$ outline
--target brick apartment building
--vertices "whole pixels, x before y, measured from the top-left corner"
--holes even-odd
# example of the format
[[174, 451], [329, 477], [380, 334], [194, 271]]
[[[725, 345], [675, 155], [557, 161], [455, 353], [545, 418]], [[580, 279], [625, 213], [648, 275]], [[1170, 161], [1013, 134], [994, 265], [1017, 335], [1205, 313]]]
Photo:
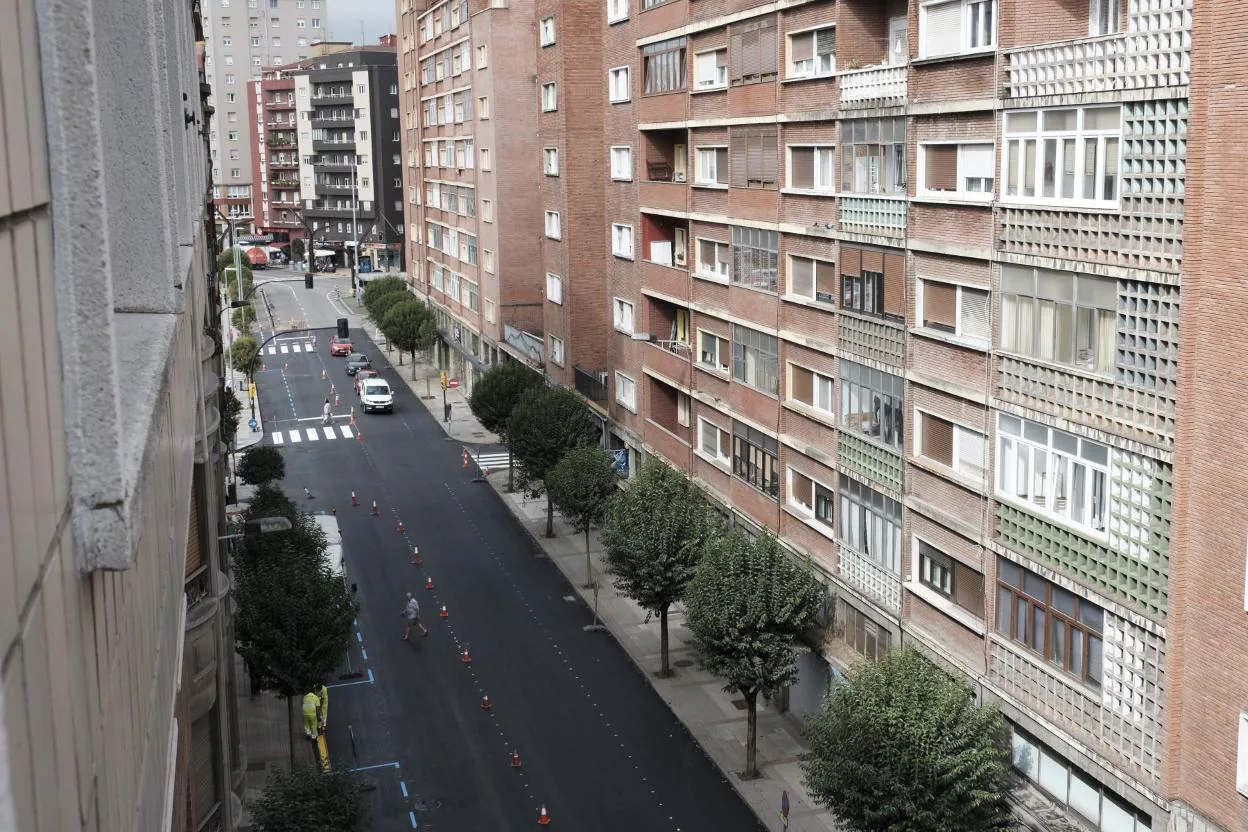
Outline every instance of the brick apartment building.
[[[412, 278], [480, 365], [508, 352], [583, 393], [605, 424], [604, 442], [636, 462], [658, 455], [693, 476], [739, 525], [768, 530], [819, 567], [829, 589], [828, 637], [805, 657], [787, 705], [799, 715], [816, 707], [827, 684], [850, 663], [904, 643], [921, 648], [1003, 710], [1011, 725], [1020, 809], [1038, 829], [1248, 830], [1248, 608], [1240, 473], [1248, 461], [1248, 443], [1218, 441], [1246, 419], [1217, 404], [1248, 373], [1234, 355], [1245, 304], [1228, 259], [1204, 228], [1229, 227], [1246, 212], [1231, 183], [1248, 158], [1225, 138], [1244, 123], [1247, 60], [1231, 33], [1248, 22], [1243, 4], [1194, 5], [1190, 0], [784, 0], [626, 0], [411, 4], [400, 10]], [[520, 248], [490, 243], [488, 298], [541, 294], [540, 319], [477, 316], [441, 226], [465, 227], [447, 208], [445, 146], [466, 137], [509, 163], [474, 175], [509, 187], [488, 197], [490, 220], [511, 219]], [[483, 78], [507, 73], [514, 95], [461, 115], [459, 99], [481, 102]], [[472, 227], [487, 228], [484, 192]]]
[[297, 141], [298, 115], [295, 99], [294, 73], [311, 65], [306, 61], [279, 67], [264, 67], [261, 78], [248, 83], [247, 111], [251, 114], [250, 126], [255, 135], [252, 143], [256, 150], [252, 162], [252, 214], [256, 234], [271, 237], [272, 245], [287, 249], [293, 239], [306, 238], [307, 234], [300, 218], [299, 154]]

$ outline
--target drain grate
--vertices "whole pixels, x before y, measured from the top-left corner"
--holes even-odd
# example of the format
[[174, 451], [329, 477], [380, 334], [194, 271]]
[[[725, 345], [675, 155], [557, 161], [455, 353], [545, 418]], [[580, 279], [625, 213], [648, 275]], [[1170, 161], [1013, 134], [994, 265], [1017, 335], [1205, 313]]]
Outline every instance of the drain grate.
[[731, 704], [738, 710], [742, 710], [743, 711], [747, 709], [747, 702], [743, 699], [735, 699], [731, 700]]
[[412, 802], [412, 808], [416, 811], [426, 812], [435, 810], [442, 807], [442, 802], [434, 798], [426, 797], [415, 797]]
[[686, 659], [681, 659], [674, 662], [675, 666], [685, 668], [693, 666], [696, 663], [692, 660]]

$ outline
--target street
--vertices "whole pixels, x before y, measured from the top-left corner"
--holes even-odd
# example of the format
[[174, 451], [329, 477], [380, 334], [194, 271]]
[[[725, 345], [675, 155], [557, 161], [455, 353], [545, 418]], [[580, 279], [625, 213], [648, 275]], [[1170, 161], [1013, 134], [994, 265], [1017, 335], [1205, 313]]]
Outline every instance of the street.
[[[459, 443], [448, 441], [432, 417], [395, 374], [409, 368], [391, 368], [352, 316], [352, 337], [395, 389], [395, 414], [348, 417], [357, 397], [340, 359], [328, 356], [329, 328], [344, 308], [329, 295], [336, 288], [348, 293], [348, 279], [317, 276], [315, 290], [304, 290], [302, 280], [263, 287], [280, 330], [293, 318], [319, 328], [313, 349], [310, 337], [280, 336], [263, 355], [265, 369], [256, 376], [266, 441], [281, 446], [286, 460], [285, 491], [311, 511], [336, 511], [343, 538], [348, 580], [357, 587], [361, 607], [353, 650], [339, 680], [331, 680], [328, 737], [334, 768], [355, 770], [377, 788], [369, 792], [372, 830], [476, 830], [534, 828], [544, 805], [556, 830], [757, 830], [758, 821], [610, 635], [582, 630], [592, 617], [555, 567], [547, 561], [490, 487], [473, 481], [475, 470], [462, 467]], [[405, 593], [417, 596], [429, 637], [402, 641]], [[332, 429], [321, 425], [321, 406], [333, 386], [340, 398]], [[256, 282], [298, 273], [256, 272]], [[413, 546], [419, 546], [422, 565], [411, 563]], [[256, 310], [268, 329], [268, 315], [259, 303]]]

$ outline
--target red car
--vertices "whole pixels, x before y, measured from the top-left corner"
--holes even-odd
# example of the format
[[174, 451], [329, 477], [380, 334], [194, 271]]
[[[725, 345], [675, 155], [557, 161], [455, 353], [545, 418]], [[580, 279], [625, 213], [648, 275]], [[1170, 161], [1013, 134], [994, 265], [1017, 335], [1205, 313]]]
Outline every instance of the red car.
[[331, 356], [347, 356], [353, 352], [353, 344], [350, 338], [342, 338], [336, 335], [331, 338], [329, 348]]
[[363, 381], [368, 378], [375, 377], [379, 377], [379, 373], [373, 369], [362, 369], [356, 372], [355, 381], [355, 390], [357, 397], [361, 395]]

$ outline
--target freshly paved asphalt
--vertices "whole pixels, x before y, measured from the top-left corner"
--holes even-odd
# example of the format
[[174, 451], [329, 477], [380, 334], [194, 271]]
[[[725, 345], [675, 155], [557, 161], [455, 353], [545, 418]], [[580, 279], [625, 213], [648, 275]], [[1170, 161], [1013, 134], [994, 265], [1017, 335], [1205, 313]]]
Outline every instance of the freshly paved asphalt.
[[[565, 600], [572, 590], [486, 483], [472, 483], [473, 471], [461, 468], [460, 445], [449, 441], [407, 387], [392, 380], [395, 373], [360, 329], [351, 333], [396, 388], [396, 413], [356, 417], [365, 438], [283, 444], [287, 476], [283, 487], [298, 500], [307, 486], [315, 497], [304, 501], [309, 511], [336, 511], [344, 541], [349, 581], [356, 585], [361, 608], [350, 668], [365, 675], [330, 688], [329, 741], [335, 769], [354, 769], [371, 782], [372, 831], [420, 829], [471, 832], [536, 828], [540, 805], [548, 808], [552, 829], [624, 832], [671, 830], [730, 832], [763, 828], [609, 634], [582, 631], [592, 616], [581, 603]], [[328, 356], [329, 330], [321, 330], [315, 352], [269, 357], [257, 380], [266, 432], [319, 426], [320, 407], [332, 383], [337, 385], [344, 409], [356, 400], [342, 361]], [[417, 595], [430, 636], [403, 642], [401, 612], [408, 590]], [[424, 566], [410, 564], [411, 545], [419, 545]], [[520, 752], [522, 768], [511, 767], [512, 750]], [[349, 504], [354, 489], [362, 505]], [[381, 516], [369, 515], [375, 499]], [[481, 708], [486, 693], [494, 707]], [[461, 661], [466, 646], [472, 662]], [[449, 618], [437, 615], [445, 603]]]

